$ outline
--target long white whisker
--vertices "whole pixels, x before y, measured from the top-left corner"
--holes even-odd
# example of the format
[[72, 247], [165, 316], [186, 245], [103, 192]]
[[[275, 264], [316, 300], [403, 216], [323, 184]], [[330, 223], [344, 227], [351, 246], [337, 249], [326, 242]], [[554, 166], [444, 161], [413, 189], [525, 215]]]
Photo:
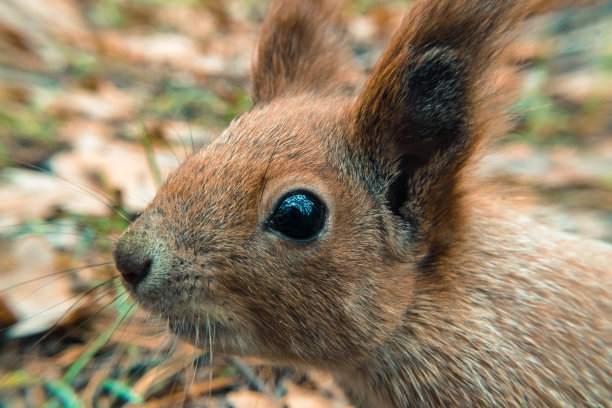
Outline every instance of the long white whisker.
[[[113, 262], [105, 262], [103, 263], [93, 264], [76, 267], [55, 272], [31, 279], [19, 282], [19, 283], [6, 287], [0, 290], [0, 294], [4, 292], [7, 292], [17, 287], [21, 286], [58, 275], [67, 275], [67, 274], [102, 266], [108, 266], [113, 264]], [[63, 279], [63, 276], [59, 277]]]
[[31, 169], [51, 174], [61, 180], [76, 188], [76, 190], [95, 199], [120, 217], [129, 224], [130, 222], [128, 217], [116, 208], [118, 204], [101, 192], [96, 191], [92, 191], [89, 187], [81, 185], [78, 183], [67, 179], [57, 174], [54, 174], [50, 171], [39, 166], [25, 162], [16, 160], [15, 163], [25, 166]]

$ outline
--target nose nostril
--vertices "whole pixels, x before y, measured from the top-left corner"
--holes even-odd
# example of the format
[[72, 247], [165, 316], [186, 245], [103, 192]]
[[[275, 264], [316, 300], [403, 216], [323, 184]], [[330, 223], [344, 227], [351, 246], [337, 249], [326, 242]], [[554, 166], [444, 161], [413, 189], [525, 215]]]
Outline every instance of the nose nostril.
[[146, 276], [150, 270], [152, 265], [152, 261], [149, 257], [142, 262], [142, 268]]
[[148, 257], [144, 258], [138, 254], [130, 253], [127, 254], [123, 253], [116, 253], [115, 260], [115, 264], [117, 268], [122, 275], [125, 281], [130, 284], [136, 286], [149, 274], [153, 264], [153, 260]]

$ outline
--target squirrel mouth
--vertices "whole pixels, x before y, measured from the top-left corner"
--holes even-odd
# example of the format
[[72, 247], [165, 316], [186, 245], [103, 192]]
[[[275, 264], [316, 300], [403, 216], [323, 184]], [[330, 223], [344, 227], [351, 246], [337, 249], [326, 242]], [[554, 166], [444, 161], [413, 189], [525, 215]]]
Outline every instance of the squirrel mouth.
[[220, 336], [223, 337], [228, 330], [227, 327], [218, 321], [208, 318], [198, 324], [170, 319], [168, 321], [168, 328], [170, 332], [182, 340], [200, 348], [209, 347], [210, 343], [214, 343]]

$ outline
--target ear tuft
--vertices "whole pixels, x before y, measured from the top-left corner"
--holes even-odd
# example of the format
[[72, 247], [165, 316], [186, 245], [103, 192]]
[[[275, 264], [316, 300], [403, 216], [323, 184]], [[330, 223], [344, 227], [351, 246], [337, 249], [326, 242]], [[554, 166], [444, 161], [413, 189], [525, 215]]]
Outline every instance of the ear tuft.
[[372, 72], [349, 114], [353, 127], [347, 144], [375, 164], [379, 184], [386, 186], [385, 199], [391, 212], [401, 217], [410, 225], [411, 237], [428, 243], [432, 261], [439, 257], [456, 237], [463, 223], [464, 171], [494, 117], [500, 119], [498, 98], [492, 92], [492, 74], [499, 63], [498, 58], [507, 40], [507, 33], [520, 22], [528, 11], [526, 4], [513, 0], [503, 2], [487, 0], [458, 1], [454, 0], [417, 0], [411, 9]]
[[293, 93], [335, 91], [349, 89], [352, 93], [357, 76], [347, 64], [351, 57], [344, 44], [342, 30], [338, 27], [339, 1], [325, 0], [277, 0], [269, 12], [262, 26], [257, 54], [252, 69], [253, 99], [255, 103], [265, 103], [274, 98]]

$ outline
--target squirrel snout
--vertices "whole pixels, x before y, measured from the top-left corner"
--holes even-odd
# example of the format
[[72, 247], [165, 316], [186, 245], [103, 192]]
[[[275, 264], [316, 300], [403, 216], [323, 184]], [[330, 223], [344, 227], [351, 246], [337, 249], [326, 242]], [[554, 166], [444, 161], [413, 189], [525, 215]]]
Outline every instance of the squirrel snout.
[[114, 255], [115, 265], [127, 283], [133, 286], [137, 286], [149, 273], [153, 264], [153, 259], [150, 257], [136, 251], [126, 250], [119, 246], [115, 250]]

